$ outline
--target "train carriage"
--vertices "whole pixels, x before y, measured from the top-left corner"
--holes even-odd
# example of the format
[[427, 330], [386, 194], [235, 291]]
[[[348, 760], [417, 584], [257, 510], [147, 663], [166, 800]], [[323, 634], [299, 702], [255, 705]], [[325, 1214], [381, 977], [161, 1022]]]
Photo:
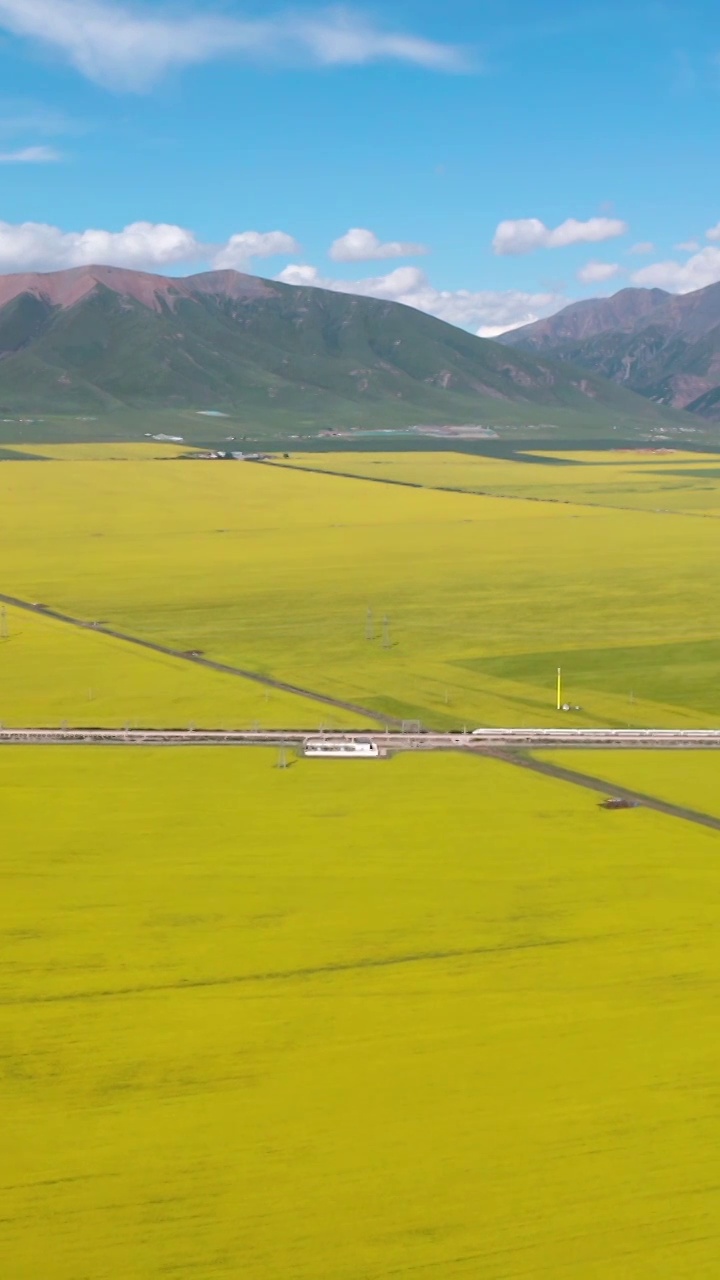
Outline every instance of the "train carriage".
[[307, 738], [303, 745], [303, 755], [307, 757], [344, 759], [357, 758], [371, 759], [380, 757], [380, 751], [376, 742], [370, 738], [353, 736], [349, 737], [336, 737], [324, 736], [313, 738]]

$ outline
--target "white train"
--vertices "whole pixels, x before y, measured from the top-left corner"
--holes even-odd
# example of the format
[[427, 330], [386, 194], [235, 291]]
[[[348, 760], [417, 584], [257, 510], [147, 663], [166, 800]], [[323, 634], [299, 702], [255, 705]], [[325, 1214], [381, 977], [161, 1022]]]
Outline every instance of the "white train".
[[718, 729], [663, 729], [641, 728], [634, 729], [586, 728], [514, 728], [479, 728], [471, 731], [471, 735], [488, 741], [496, 739], [504, 741], [521, 740], [525, 738], [578, 742], [583, 741], [633, 741], [639, 739], [647, 739], [651, 741], [718, 741], [719, 733]]
[[372, 739], [363, 737], [337, 737], [324, 736], [315, 738], [307, 738], [303, 745], [303, 753], [305, 757], [328, 758], [378, 758], [380, 754], [379, 746]]

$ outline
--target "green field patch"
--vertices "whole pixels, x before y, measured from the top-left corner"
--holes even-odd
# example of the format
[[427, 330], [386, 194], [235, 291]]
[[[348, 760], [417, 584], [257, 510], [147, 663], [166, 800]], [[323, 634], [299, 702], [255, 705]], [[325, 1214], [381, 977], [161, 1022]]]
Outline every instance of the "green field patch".
[[709, 712], [720, 712], [720, 639], [646, 645], [536, 652], [461, 660], [456, 664], [488, 677], [543, 687], [549, 697], [555, 696], [558, 665], [562, 669], [564, 694], [572, 703], [579, 690], [613, 694], [641, 700], [662, 701]]
[[667, 476], [675, 476], [713, 479], [720, 478], [720, 467], [714, 467], [710, 465], [695, 468], [688, 466], [675, 470], [664, 470], [662, 475]]
[[0, 461], [43, 461], [48, 460], [41, 453], [37, 452], [24, 451], [20, 448], [0, 447]]

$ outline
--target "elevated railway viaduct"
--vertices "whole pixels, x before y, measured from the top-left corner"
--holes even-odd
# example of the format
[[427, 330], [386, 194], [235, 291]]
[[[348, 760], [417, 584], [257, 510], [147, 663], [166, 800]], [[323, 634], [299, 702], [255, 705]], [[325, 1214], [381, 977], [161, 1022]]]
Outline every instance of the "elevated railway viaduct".
[[[671, 729], [612, 729], [488, 728], [471, 732], [397, 731], [372, 731], [365, 728], [354, 731], [336, 732], [326, 735], [338, 741], [371, 737], [384, 752], [462, 750], [489, 753], [546, 748], [706, 749], [720, 747], [720, 729], [675, 730]], [[321, 737], [317, 730], [262, 730], [94, 728], [11, 728], [0, 728], [0, 745], [64, 745], [221, 746], [301, 747], [308, 737]]]

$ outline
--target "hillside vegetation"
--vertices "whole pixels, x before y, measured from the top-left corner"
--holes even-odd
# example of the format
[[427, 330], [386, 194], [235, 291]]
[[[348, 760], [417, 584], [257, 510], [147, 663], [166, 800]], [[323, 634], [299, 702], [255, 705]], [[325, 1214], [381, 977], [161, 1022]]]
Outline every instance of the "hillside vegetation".
[[177, 280], [106, 268], [90, 268], [44, 276], [0, 277], [0, 414], [106, 414], [169, 411], [223, 412], [246, 425], [282, 432], [322, 428], [400, 426], [420, 423], [549, 424], [603, 434], [618, 427], [642, 431], [681, 424], [681, 419], [598, 377], [481, 339], [413, 309], [390, 302], [218, 272]]

